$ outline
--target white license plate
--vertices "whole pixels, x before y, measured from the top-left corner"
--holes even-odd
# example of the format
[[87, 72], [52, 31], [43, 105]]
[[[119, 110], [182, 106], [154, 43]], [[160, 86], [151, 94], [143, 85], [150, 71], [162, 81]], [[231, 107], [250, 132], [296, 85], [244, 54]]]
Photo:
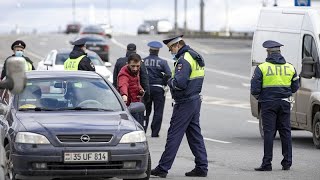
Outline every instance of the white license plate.
[[64, 162], [107, 162], [108, 160], [108, 152], [65, 152], [64, 155]]
[[100, 47], [88, 47], [89, 50], [100, 50]]

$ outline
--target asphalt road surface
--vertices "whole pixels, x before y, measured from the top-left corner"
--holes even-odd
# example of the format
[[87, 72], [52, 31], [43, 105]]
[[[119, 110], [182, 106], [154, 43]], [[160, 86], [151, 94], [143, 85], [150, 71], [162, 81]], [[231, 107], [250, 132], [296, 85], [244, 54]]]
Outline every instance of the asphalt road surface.
[[[187, 43], [205, 57], [206, 67], [206, 75], [202, 93], [203, 99], [200, 122], [207, 150], [209, 163], [209, 168], [208, 177], [204, 178], [189, 178], [184, 176], [184, 173], [194, 168], [194, 158], [188, 146], [186, 138], [183, 140], [172, 168], [169, 172], [167, 179], [183, 180], [200, 179], [244, 179], [301, 179], [320, 180], [320, 150], [315, 149], [312, 140], [312, 134], [305, 131], [292, 131], [293, 147], [293, 165], [290, 171], [282, 171], [280, 163], [282, 159], [279, 136], [277, 135], [274, 145], [273, 172], [257, 172], [252, 169], [258, 167], [261, 163], [263, 152], [263, 142], [259, 135], [258, 124], [258, 120], [251, 116], [249, 99], [250, 65], [250, 58], [251, 40], [193, 39], [186, 39]], [[0, 47], [0, 64], [3, 64], [4, 58], [13, 53], [10, 48], [12, 42], [17, 39], [22, 39], [27, 43], [26, 54], [34, 61], [36, 66], [39, 60], [43, 59], [50, 50], [71, 47], [68, 41], [73, 39], [74, 35], [50, 34], [39, 35], [1, 36]], [[148, 56], [148, 48], [146, 44], [152, 40], [162, 40], [166, 36], [139, 36], [117, 35], [110, 41], [110, 60], [113, 65], [117, 58], [125, 55], [125, 48], [128, 43], [136, 43], [138, 52], [142, 57]], [[166, 104], [163, 123], [159, 138], [150, 138], [150, 128], [147, 133], [152, 159], [152, 169], [156, 166], [164, 149], [165, 145], [166, 137], [172, 111], [170, 95], [167, 94]], [[160, 56], [167, 59], [172, 68], [173, 62], [166, 46], [160, 51]], [[155, 176], [150, 179], [158, 179]]]

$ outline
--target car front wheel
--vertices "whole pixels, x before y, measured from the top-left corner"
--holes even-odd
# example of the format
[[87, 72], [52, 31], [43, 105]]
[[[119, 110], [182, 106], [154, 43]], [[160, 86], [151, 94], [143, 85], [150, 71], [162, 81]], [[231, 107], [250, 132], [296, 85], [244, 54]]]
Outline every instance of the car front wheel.
[[[151, 172], [151, 157], [149, 153], [148, 159], [148, 163], [146, 172], [145, 172], [147, 176], [145, 178], [135, 179], [130, 179], [133, 180], [149, 180]], [[126, 180], [128, 179], [123, 179]]]
[[13, 164], [12, 160], [11, 155], [10, 145], [8, 143], [5, 147], [6, 158], [5, 163], [6, 161], [5, 166], [5, 174], [6, 174], [5, 176], [6, 180], [19, 180], [15, 178], [16, 174], [14, 172], [13, 168]]

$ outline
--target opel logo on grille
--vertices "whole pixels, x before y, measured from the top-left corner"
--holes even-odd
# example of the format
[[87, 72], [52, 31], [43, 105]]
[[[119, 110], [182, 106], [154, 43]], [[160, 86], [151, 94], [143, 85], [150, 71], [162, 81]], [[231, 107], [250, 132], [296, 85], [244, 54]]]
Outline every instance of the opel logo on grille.
[[90, 140], [90, 139], [89, 135], [85, 135], [87, 134], [83, 135], [80, 137], [80, 140], [85, 143], [89, 142]]

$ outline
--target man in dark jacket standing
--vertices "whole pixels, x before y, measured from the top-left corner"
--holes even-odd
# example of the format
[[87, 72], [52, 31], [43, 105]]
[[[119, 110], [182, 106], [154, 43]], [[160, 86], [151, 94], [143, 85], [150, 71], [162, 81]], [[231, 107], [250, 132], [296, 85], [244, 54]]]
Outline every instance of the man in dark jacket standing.
[[86, 40], [83, 38], [73, 42], [74, 47], [68, 58], [64, 63], [64, 70], [69, 70], [74, 71], [78, 70], [89, 71], [95, 71], [95, 67], [91, 60], [88, 58], [86, 53], [85, 52], [86, 48], [85, 47]]
[[285, 59], [281, 54], [280, 47], [283, 45], [275, 41], [270, 40], [263, 43], [263, 47], [268, 49], [267, 50], [268, 55], [265, 62], [261, 64], [255, 69], [254, 74], [251, 80], [251, 93], [258, 101], [260, 105], [264, 136], [264, 155], [261, 166], [254, 169], [257, 171], [272, 171], [272, 165], [271, 163], [273, 155], [273, 141], [277, 130], [279, 131], [282, 147], [283, 160], [281, 161], [282, 170], [290, 170], [292, 163], [292, 150], [291, 133], [290, 114], [291, 104], [293, 101], [291, 97], [299, 88], [299, 78], [294, 67], [290, 63], [286, 63]]
[[[127, 45], [127, 49], [126, 56], [121, 58], [117, 59], [114, 69], [113, 74], [113, 83], [114, 87], [117, 87], [118, 83], [117, 84], [118, 79], [118, 75], [122, 67], [126, 65], [128, 61], [128, 56], [133, 53], [136, 53], [136, 45], [132, 43], [131, 43]], [[143, 62], [141, 62], [140, 71], [140, 82], [145, 92], [144, 100], [146, 103], [149, 99], [150, 90], [149, 89], [149, 83], [147, 70]]]
[[29, 58], [24, 55], [24, 49], [26, 48], [26, 44], [21, 40], [16, 40], [11, 46], [11, 48], [14, 53], [14, 54], [10, 56], [6, 59], [4, 63], [2, 72], [1, 73], [1, 81], [6, 75], [6, 63], [7, 59], [14, 56], [19, 57], [23, 57], [26, 61], [25, 67], [25, 71], [28, 71], [35, 70], [33, 63]]
[[171, 76], [171, 71], [166, 60], [162, 59], [158, 56], [160, 49], [162, 46], [161, 42], [153, 41], [148, 43], [150, 55], [144, 58], [145, 65], [148, 71], [150, 92], [150, 100], [146, 103], [145, 130], [147, 130], [149, 122], [149, 117], [151, 113], [152, 109], [152, 103], [154, 107], [154, 113], [152, 122], [151, 127], [151, 137], [159, 137], [159, 133], [161, 128], [163, 114], [165, 102], [165, 89], [168, 80]]

